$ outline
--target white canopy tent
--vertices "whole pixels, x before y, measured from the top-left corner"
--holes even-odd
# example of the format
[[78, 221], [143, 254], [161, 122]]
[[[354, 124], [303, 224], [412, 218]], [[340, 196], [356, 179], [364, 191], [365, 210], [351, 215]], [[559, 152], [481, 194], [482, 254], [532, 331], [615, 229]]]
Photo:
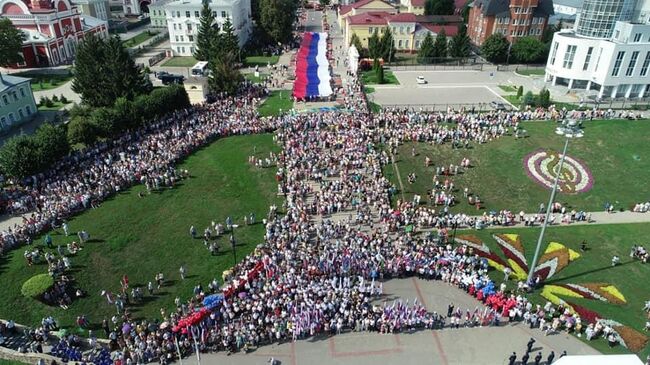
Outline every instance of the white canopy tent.
[[552, 365], [644, 365], [642, 361], [635, 355], [577, 355], [575, 356], [565, 356], [555, 361]]

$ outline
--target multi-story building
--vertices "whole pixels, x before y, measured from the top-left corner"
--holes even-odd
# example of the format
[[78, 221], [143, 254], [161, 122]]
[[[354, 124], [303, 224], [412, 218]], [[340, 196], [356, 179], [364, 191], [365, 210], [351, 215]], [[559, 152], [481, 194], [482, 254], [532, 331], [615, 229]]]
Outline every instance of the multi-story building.
[[468, 35], [472, 43], [477, 46], [481, 46], [490, 35], [497, 33], [503, 34], [510, 43], [516, 42], [517, 38], [532, 36], [539, 39], [548, 23], [549, 16], [554, 14], [552, 0], [475, 0], [470, 6], [468, 26]]
[[348, 18], [354, 16], [370, 12], [380, 12], [395, 13], [398, 11], [396, 7], [385, 1], [381, 0], [360, 0], [350, 5], [346, 5], [338, 7], [338, 22], [342, 29], [346, 29]]
[[359, 14], [347, 17], [344, 33], [347, 44], [350, 43], [352, 35], [356, 34], [359, 38], [363, 47], [368, 47], [368, 39], [376, 30], [380, 37], [385, 31], [385, 29], [390, 28], [394, 40], [395, 50], [403, 52], [413, 52], [419, 50], [421, 42], [426, 36], [426, 34], [431, 34], [435, 37], [443, 28], [448, 37], [455, 35], [458, 29], [458, 25], [462, 24], [462, 17], [458, 16], [420, 16], [409, 13], [364, 12]]
[[[426, 0], [400, 0], [400, 5], [405, 8], [407, 12], [412, 13], [418, 15], [424, 15], [425, 11], [425, 6]], [[454, 8], [455, 6], [454, 14], [458, 15], [461, 13], [462, 9], [466, 4], [468, 0], [454, 0]]]
[[108, 21], [110, 17], [110, 11], [109, 4], [108, 0], [73, 0], [72, 4], [77, 6], [80, 12], [85, 16], [90, 16], [104, 21]]
[[76, 45], [88, 34], [97, 34], [101, 36], [108, 36], [108, 26], [107, 22], [89, 15], [81, 15], [77, 7], [66, 0], [0, 0], [0, 15], [11, 20], [14, 25], [25, 33], [25, 38], [22, 51], [24, 62], [14, 67], [34, 67], [53, 66], [72, 63], [76, 50]]
[[166, 28], [168, 27], [167, 23], [167, 19], [165, 10], [165, 6], [173, 0], [159, 0], [149, 5], [149, 15], [151, 23], [150, 22], [151, 27], [158, 28]]
[[633, 97], [644, 97], [650, 95], [650, 74], [648, 73], [650, 65], [650, 0], [585, 0], [578, 14], [574, 28], [555, 33], [546, 67], [546, 80], [554, 85], [563, 85], [570, 89], [584, 89], [586, 94], [600, 98]]
[[30, 85], [30, 79], [8, 75], [0, 75], [0, 132], [3, 132], [13, 127], [21, 124], [31, 119], [38, 112], [34, 97]]
[[[203, 4], [201, 0], [176, 0], [168, 3], [164, 6], [172, 51], [175, 56], [190, 56], [194, 53], [196, 38], [200, 22], [200, 15]], [[220, 30], [229, 17], [235, 32], [238, 37], [240, 48], [246, 43], [251, 32], [251, 13], [250, 0], [213, 0], [208, 3], [212, 10]]]

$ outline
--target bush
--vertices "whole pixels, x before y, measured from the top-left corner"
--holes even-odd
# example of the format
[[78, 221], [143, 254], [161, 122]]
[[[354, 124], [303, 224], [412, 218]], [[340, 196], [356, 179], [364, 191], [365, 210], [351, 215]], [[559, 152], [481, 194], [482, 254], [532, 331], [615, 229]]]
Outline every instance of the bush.
[[67, 133], [67, 139], [70, 144], [79, 144], [90, 145], [96, 141], [100, 131], [96, 124], [91, 120], [87, 118], [81, 117], [72, 118], [68, 124]]
[[543, 87], [539, 94], [538, 101], [539, 106], [546, 108], [550, 106], [551, 102], [550, 97], [550, 91]]
[[59, 100], [58, 96], [57, 95], [53, 95], [52, 97], [52, 101], [54, 102], [58, 102]]
[[48, 274], [38, 274], [25, 281], [21, 288], [21, 292], [23, 296], [30, 298], [34, 298], [38, 299], [49, 289], [54, 285], [54, 281], [52, 277]]
[[531, 105], [535, 104], [535, 98], [532, 92], [530, 91], [529, 91], [525, 93], [522, 100], [522, 105]]
[[524, 92], [523, 86], [520, 85], [517, 90], [516, 97], [518, 99], [520, 99], [523, 95], [523, 90]]
[[52, 107], [54, 106], [54, 102], [51, 99], [47, 98], [45, 100], [45, 106], [48, 107]]
[[43, 96], [41, 96], [39, 100], [39, 104], [37, 105], [41, 106], [45, 106], [45, 105], [47, 101], [49, 99]]
[[69, 102], [69, 101], [62, 93], [61, 96], [59, 98], [60, 102], [64, 104], [68, 104]]

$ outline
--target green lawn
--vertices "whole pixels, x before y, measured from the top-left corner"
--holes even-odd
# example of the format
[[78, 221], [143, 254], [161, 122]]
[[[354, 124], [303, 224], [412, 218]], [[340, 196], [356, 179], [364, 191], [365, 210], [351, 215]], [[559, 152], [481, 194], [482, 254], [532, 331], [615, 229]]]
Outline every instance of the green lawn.
[[[87, 211], [69, 222], [72, 232], [83, 229], [90, 233], [92, 239], [81, 252], [71, 259], [73, 266], [72, 274], [79, 286], [89, 293], [87, 297], [74, 302], [67, 311], [20, 296], [20, 287], [31, 276], [48, 271], [45, 264], [27, 266], [22, 249], [14, 250], [0, 259], [0, 318], [11, 319], [26, 325], [38, 325], [43, 316], [52, 315], [65, 326], [71, 326], [78, 314], [87, 314], [94, 327], [115, 313], [115, 307], [100, 296], [101, 289], [118, 292], [120, 279], [126, 273], [129, 277], [131, 286], [141, 286], [154, 279], [154, 275], [161, 269], [168, 284], [152, 297], [146, 295], [145, 303], [131, 308], [135, 318], [160, 318], [160, 309], [165, 308], [168, 314], [174, 309], [174, 297], [189, 298], [195, 285], [201, 282], [205, 288], [209, 280], [216, 277], [221, 281], [222, 271], [234, 265], [227, 234], [217, 240], [223, 251], [219, 256], [211, 256], [200, 239], [192, 240], [188, 233], [191, 225], [195, 226], [200, 236], [211, 221], [222, 222], [230, 215], [236, 224], [237, 258], [241, 259], [263, 240], [264, 228], [261, 223], [272, 203], [281, 205], [281, 199], [276, 195], [275, 168], [258, 169], [246, 162], [255, 149], [258, 156], [268, 156], [269, 151], [279, 151], [270, 134], [233, 137], [219, 140], [189, 157], [179, 167], [190, 172], [191, 178], [184, 180], [175, 189], [169, 189], [139, 198], [137, 192], [146, 192], [144, 186], [138, 185], [105, 202], [97, 209]], [[55, 244], [65, 244], [75, 239], [63, 235], [61, 229], [51, 233]], [[252, 212], [256, 214], [258, 224], [244, 227], [243, 216]], [[181, 264], [186, 266], [189, 277], [181, 282], [178, 270]], [[41, 246], [43, 238], [36, 238], [35, 242]]]
[[252, 66], [266, 67], [269, 64], [273, 65], [277, 63], [279, 60], [279, 56], [275, 55], [273, 56], [249, 56], [245, 58], [245, 66], [251, 67]]
[[[547, 280], [546, 284], [563, 284], [608, 283], [613, 284], [623, 295], [628, 303], [620, 305], [600, 301], [577, 298], [563, 298], [600, 314], [606, 318], [615, 320], [649, 336], [648, 332], [643, 331], [645, 314], [642, 309], [645, 301], [650, 299], [646, 281], [650, 278], [650, 265], [644, 265], [638, 260], [632, 260], [629, 256], [629, 250], [633, 244], [646, 243], [639, 240], [650, 235], [650, 224], [620, 224], [618, 225], [569, 226], [555, 226], [547, 229], [544, 242], [558, 242], [581, 254], [581, 257], [571, 262], [563, 269]], [[541, 228], [530, 229], [502, 229], [475, 231], [458, 231], [458, 235], [470, 234], [477, 236], [490, 247], [491, 251], [505, 259], [491, 234], [518, 233], [525, 248], [525, 255], [530, 266], [534, 252], [534, 248]], [[588, 342], [593, 347], [605, 353], [618, 353], [627, 352], [621, 345], [610, 350], [606, 342], [601, 339]], [[533, 301], [542, 305], [548, 300], [540, 296], [540, 289], [530, 296]], [[611, 257], [616, 254], [621, 258], [621, 266], [611, 267]], [[493, 270], [493, 279], [499, 284], [503, 279], [503, 273]], [[580, 243], [584, 240], [588, 241], [588, 251], [580, 252]], [[650, 346], [646, 346], [640, 354], [643, 360], [650, 352]], [[509, 284], [515, 286], [514, 280]]]
[[180, 56], [176, 57], [173, 57], [165, 62], [160, 66], [165, 67], [192, 67], [198, 62], [194, 57], [190, 56]]
[[541, 76], [545, 75], [545, 69], [518, 69], [516, 72], [519, 74], [527, 76]]
[[73, 78], [73, 74], [41, 74], [24, 72], [14, 74], [15, 76], [31, 78], [31, 85], [32, 91], [41, 91], [53, 89], [61, 86], [69, 81]]
[[382, 106], [374, 102], [370, 101], [367, 103], [369, 104], [369, 108], [372, 113], [377, 114], [380, 112], [381, 112]]
[[[416, 144], [416, 158], [411, 155], [412, 143], [406, 143], [398, 148], [397, 163], [404, 186], [404, 197], [410, 200], [415, 192], [423, 197], [422, 204], [426, 198], [426, 191], [430, 189], [435, 166], [457, 164], [466, 156], [474, 167], [466, 173], [452, 178], [457, 190], [456, 195], [461, 202], [451, 210], [476, 214], [481, 214], [463, 198], [462, 190], [467, 186], [471, 192], [478, 194], [488, 210], [537, 211], [539, 204], [548, 201], [549, 191], [532, 180], [524, 169], [523, 158], [528, 154], [541, 148], [547, 148], [561, 152], [565, 140], [554, 133], [555, 124], [551, 122], [528, 122], [521, 124], [530, 137], [517, 139], [509, 136], [482, 145], [472, 144], [472, 148], [452, 150], [449, 144], [442, 145]], [[648, 136], [650, 132], [650, 123], [629, 121], [586, 121], [585, 126], [585, 137], [570, 142], [568, 154], [583, 161], [590, 168], [594, 178], [594, 185], [591, 190], [580, 194], [558, 194], [557, 200], [576, 208], [589, 211], [602, 210], [605, 202], [613, 202], [616, 208], [629, 209], [634, 203], [648, 200], [646, 183], [650, 177], [650, 146]], [[399, 188], [393, 167], [389, 165], [385, 167], [386, 176]], [[407, 182], [407, 174], [415, 172], [418, 180], [412, 185]], [[434, 167], [424, 168], [425, 155], [431, 157]]]
[[264, 81], [268, 75], [269, 74], [263, 73], [259, 73], [259, 77], [256, 77], [254, 73], [246, 73], [242, 75], [244, 76], [244, 78], [254, 83], [260, 83]]
[[147, 31], [143, 31], [134, 37], [127, 40], [123, 41], [124, 46], [128, 48], [134, 47], [140, 44], [157, 35], [158, 34], [157, 32]]
[[517, 88], [513, 86], [509, 85], [498, 85], [498, 87], [502, 90], [506, 92], [516, 92], [517, 90]]
[[[376, 74], [374, 70], [367, 70], [362, 73], [362, 81], [364, 85], [368, 85], [377, 84]], [[384, 84], [388, 84], [399, 85], [399, 82], [392, 72], [392, 71], [388, 70], [384, 70]]]
[[293, 108], [293, 101], [291, 97], [291, 91], [287, 90], [275, 90], [277, 91], [272, 91], [270, 95], [257, 110], [261, 116], [275, 116], [279, 115], [283, 112], [287, 112]]

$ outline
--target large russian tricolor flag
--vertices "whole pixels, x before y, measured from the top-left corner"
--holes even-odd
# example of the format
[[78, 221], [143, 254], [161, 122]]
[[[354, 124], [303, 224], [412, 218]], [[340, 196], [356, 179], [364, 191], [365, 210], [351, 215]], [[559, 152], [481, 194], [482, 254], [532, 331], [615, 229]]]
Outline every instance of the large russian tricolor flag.
[[296, 66], [293, 96], [299, 99], [304, 99], [308, 97], [325, 97], [329, 96], [333, 93], [330, 83], [331, 78], [329, 68], [329, 63], [327, 59], [327, 33], [321, 33], [305, 32], [300, 48], [296, 57]]

